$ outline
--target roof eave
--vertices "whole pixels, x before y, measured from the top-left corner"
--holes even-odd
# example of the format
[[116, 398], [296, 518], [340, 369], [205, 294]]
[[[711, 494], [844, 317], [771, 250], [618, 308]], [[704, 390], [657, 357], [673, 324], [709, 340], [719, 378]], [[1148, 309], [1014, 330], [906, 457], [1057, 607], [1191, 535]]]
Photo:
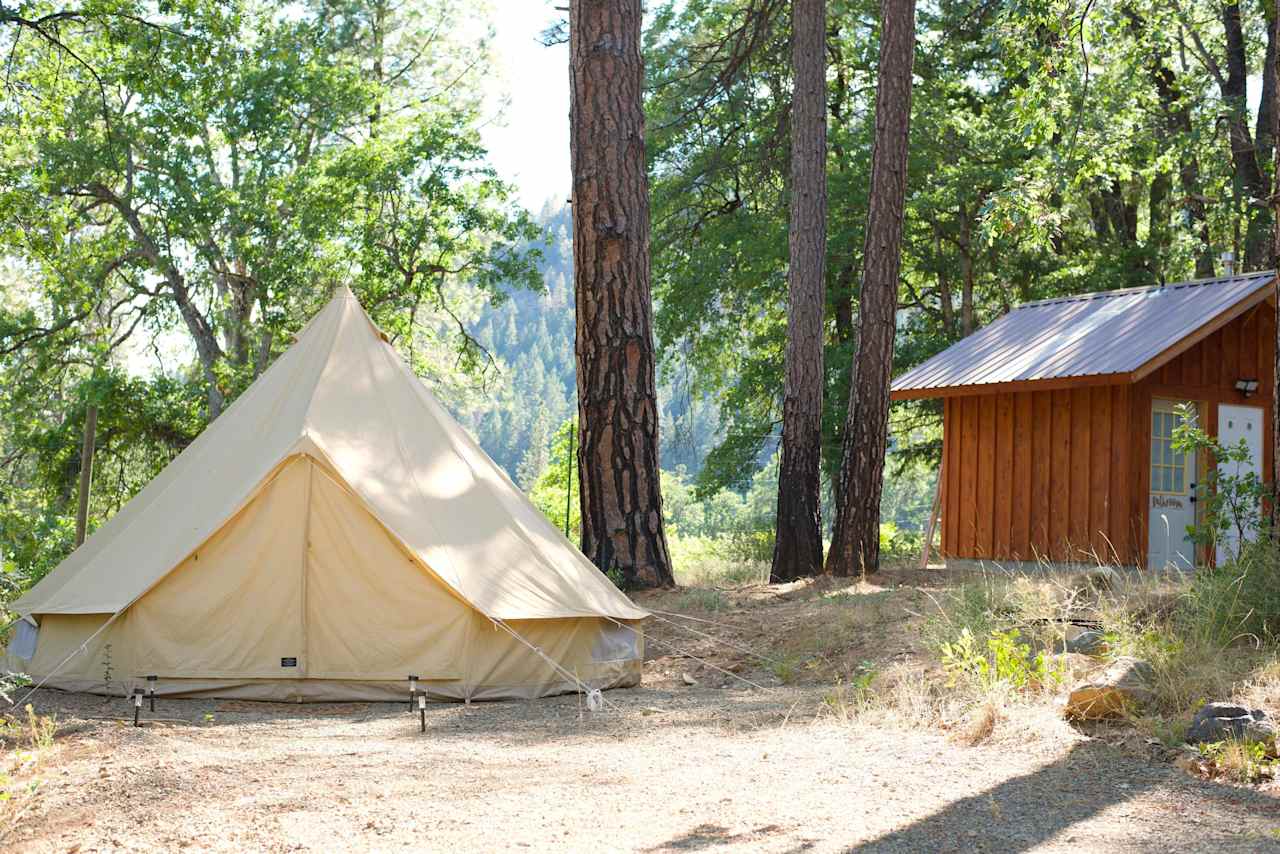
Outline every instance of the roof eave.
[[1137, 382], [1159, 369], [1225, 326], [1264, 302], [1275, 304], [1275, 289], [1271, 287], [1259, 287], [1258, 289], [1226, 309], [1191, 333], [1174, 342], [1162, 352], [1131, 372], [1131, 382]]
[[1127, 372], [1008, 381], [1004, 382], [916, 388], [904, 388], [891, 390], [891, 400], [908, 400], [983, 395], [1017, 391], [1055, 390], [1131, 383], [1131, 375]]

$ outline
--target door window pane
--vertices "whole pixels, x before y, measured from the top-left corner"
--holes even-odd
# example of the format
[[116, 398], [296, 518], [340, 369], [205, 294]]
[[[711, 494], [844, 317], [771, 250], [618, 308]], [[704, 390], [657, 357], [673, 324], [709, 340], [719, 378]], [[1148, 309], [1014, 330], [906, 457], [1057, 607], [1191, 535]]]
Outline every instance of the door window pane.
[[1184, 423], [1184, 419], [1171, 411], [1152, 411], [1151, 458], [1151, 468], [1150, 487], [1152, 491], [1185, 494], [1188, 485], [1186, 467], [1188, 460], [1186, 454], [1174, 449], [1173, 432]]

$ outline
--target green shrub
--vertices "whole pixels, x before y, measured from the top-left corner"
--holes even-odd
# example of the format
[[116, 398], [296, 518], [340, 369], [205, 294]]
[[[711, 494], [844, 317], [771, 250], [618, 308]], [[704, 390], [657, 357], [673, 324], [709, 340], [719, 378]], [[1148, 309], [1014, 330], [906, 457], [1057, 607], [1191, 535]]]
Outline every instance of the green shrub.
[[1175, 627], [1181, 635], [1224, 646], [1245, 638], [1257, 644], [1274, 642], [1280, 635], [1280, 556], [1272, 544], [1264, 542], [1245, 546], [1239, 559], [1216, 568], [1203, 568], [1197, 571], [1174, 616]]
[[1269, 747], [1261, 742], [1235, 739], [1228, 739], [1224, 741], [1200, 745], [1198, 749], [1201, 756], [1212, 765], [1212, 776], [1220, 776], [1239, 783], [1258, 783], [1274, 778], [1278, 762], [1270, 753]]
[[923, 535], [920, 531], [901, 528], [891, 520], [880, 524], [879, 532], [880, 538], [880, 550], [882, 558], [891, 560], [898, 559], [918, 558], [923, 549]]
[[1197, 495], [1201, 509], [1201, 522], [1187, 528], [1193, 542], [1213, 549], [1225, 541], [1234, 544], [1235, 558], [1241, 557], [1247, 547], [1248, 534], [1262, 529], [1264, 520], [1260, 511], [1268, 490], [1253, 467], [1251, 452], [1245, 440], [1241, 439], [1236, 445], [1226, 446], [1199, 427], [1195, 408], [1189, 404], [1182, 404], [1175, 408], [1181, 422], [1173, 430], [1173, 448], [1182, 453], [1211, 458], [1216, 461], [1200, 480]]
[[725, 555], [729, 560], [742, 562], [761, 561], [772, 561], [775, 542], [775, 533], [773, 529], [759, 530], [742, 529], [731, 532], [726, 539]]
[[966, 626], [955, 641], [942, 644], [940, 651], [942, 664], [954, 685], [961, 679], [966, 679], [983, 689], [993, 689], [1003, 684], [1016, 689], [1034, 688], [1062, 682], [1062, 673], [1042, 651], [1031, 655], [1031, 646], [1025, 642], [1017, 630], [991, 631], [982, 644]]

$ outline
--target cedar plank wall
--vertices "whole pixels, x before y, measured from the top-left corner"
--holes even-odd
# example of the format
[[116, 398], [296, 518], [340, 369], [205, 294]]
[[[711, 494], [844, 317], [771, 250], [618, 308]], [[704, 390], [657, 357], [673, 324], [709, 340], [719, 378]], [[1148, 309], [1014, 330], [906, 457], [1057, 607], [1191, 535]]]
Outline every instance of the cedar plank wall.
[[[946, 397], [944, 404], [944, 461], [942, 553], [946, 557], [1021, 560], [1090, 561], [1095, 554], [1103, 560], [1145, 565], [1150, 409], [1153, 397], [1201, 402], [1205, 427], [1215, 434], [1219, 403], [1241, 403], [1264, 408], [1264, 479], [1270, 481], [1274, 465], [1269, 437], [1273, 379], [1274, 309], [1264, 303], [1195, 345], [1136, 384], [1082, 387]], [[1260, 391], [1246, 401], [1232, 386], [1240, 377], [1257, 377]]]
[[943, 555], [953, 557], [1019, 560], [1081, 560], [1092, 548], [1100, 556], [1111, 556], [1113, 546], [1121, 556], [1128, 556], [1130, 537], [1117, 538], [1112, 532], [1125, 529], [1128, 479], [1109, 476], [1118, 464], [1124, 469], [1134, 441], [1116, 441], [1129, 435], [1131, 392], [1128, 386], [1100, 386], [1083, 388], [950, 397], [945, 400]]

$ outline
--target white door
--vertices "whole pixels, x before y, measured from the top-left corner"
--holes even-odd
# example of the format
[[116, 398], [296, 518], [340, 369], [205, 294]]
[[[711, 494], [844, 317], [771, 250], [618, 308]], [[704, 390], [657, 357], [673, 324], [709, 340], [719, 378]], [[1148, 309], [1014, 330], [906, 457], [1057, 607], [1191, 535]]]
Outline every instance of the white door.
[[[1261, 477], [1263, 416], [1263, 409], [1259, 407], [1223, 404], [1218, 407], [1218, 440], [1224, 446], [1233, 446], [1244, 440], [1250, 451], [1250, 460], [1244, 464], [1226, 463], [1219, 466], [1220, 470], [1233, 476], [1246, 475], [1250, 470]], [[1217, 545], [1216, 561], [1221, 565], [1236, 555], [1238, 550], [1238, 534], [1234, 523], [1229, 525], [1227, 533]], [[1249, 525], [1244, 532], [1246, 541], [1250, 540], [1256, 532], [1253, 525]]]
[[1193, 456], [1176, 451], [1172, 446], [1173, 429], [1183, 421], [1174, 410], [1176, 401], [1155, 400], [1152, 407], [1150, 450], [1149, 540], [1148, 565], [1151, 569], [1179, 568], [1185, 569], [1194, 567], [1195, 551], [1187, 529], [1195, 523], [1194, 481], [1195, 469]]

